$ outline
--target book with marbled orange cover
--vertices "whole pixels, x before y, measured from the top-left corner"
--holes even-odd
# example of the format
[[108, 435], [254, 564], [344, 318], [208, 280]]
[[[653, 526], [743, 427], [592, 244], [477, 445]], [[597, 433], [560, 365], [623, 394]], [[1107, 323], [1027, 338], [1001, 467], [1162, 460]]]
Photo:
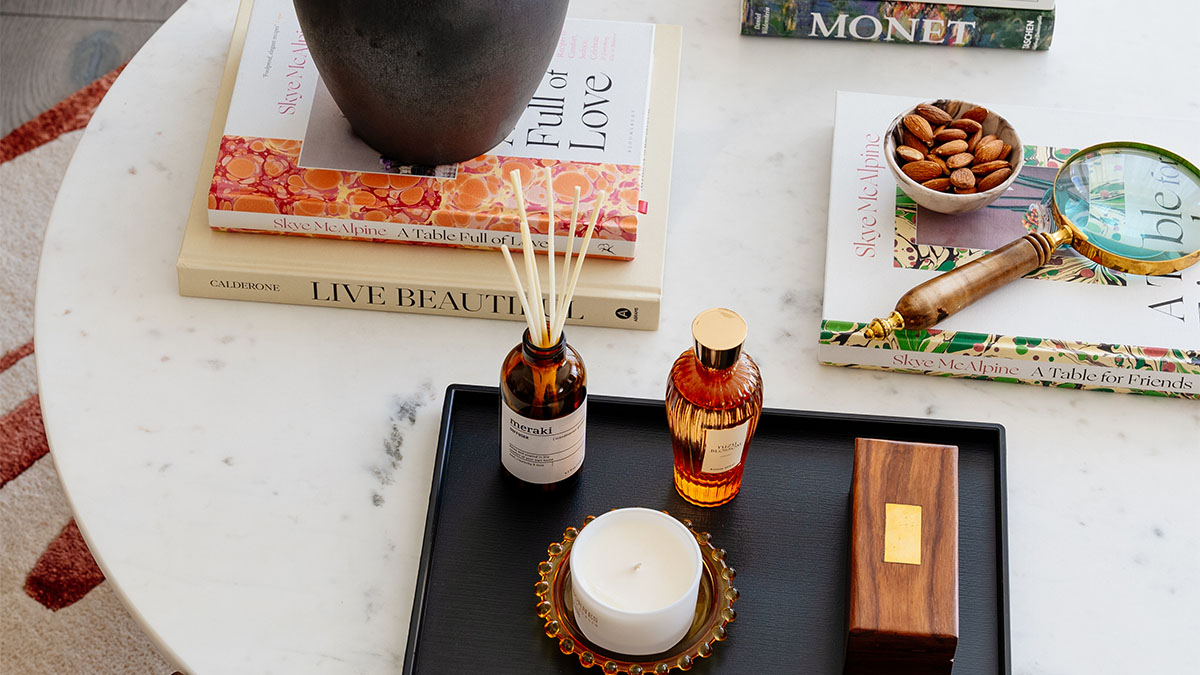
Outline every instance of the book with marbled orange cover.
[[[357, 138], [329, 95], [309, 55], [290, 0], [256, 0], [207, 201], [211, 228], [222, 230], [479, 248], [521, 245], [515, 195], [507, 177], [513, 169], [521, 172], [535, 246], [545, 249], [550, 228], [542, 167], [550, 167], [554, 181], [556, 250], [566, 248], [574, 187], [581, 190], [581, 214], [590, 215], [602, 191], [606, 196], [588, 256], [630, 260], [634, 257], [638, 226], [647, 205], [641, 193], [654, 28], [652, 24], [568, 19], [553, 59], [537, 91], [508, 139], [486, 154], [456, 165], [437, 167], [397, 166]], [[575, 233], [581, 237], [587, 220], [581, 215]]]

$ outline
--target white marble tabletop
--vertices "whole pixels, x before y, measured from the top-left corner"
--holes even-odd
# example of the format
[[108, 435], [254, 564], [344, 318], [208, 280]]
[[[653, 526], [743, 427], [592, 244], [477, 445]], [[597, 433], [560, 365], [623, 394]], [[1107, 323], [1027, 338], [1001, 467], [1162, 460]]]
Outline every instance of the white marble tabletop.
[[[236, 0], [191, 0], [155, 35], [122, 75], [96, 114], [65, 179], [46, 237], [36, 307], [37, 364], [49, 443], [80, 525], [102, 568], [149, 631], [189, 673], [397, 673], [404, 653], [444, 389], [450, 383], [494, 384], [501, 358], [519, 336], [517, 323], [183, 298], [178, 295], [174, 267], [237, 4]], [[834, 98], [836, 89], [1028, 104], [1191, 119], [1200, 129], [1199, 43], [1200, 3], [1178, 0], [1134, 12], [1127, 0], [1060, 1], [1053, 50], [1037, 53], [739, 37], [737, 1], [574, 0], [571, 15], [682, 24], [685, 30], [662, 324], [656, 333], [575, 327], [569, 337], [588, 362], [592, 393], [661, 398], [668, 364], [689, 342], [689, 321], [698, 310], [720, 304], [740, 310], [751, 326], [747, 347], [763, 368], [768, 406], [1000, 422], [1007, 427], [1013, 673], [1178, 673], [1195, 664], [1193, 642], [1200, 625], [1200, 512], [1195, 505], [1195, 481], [1200, 472], [1200, 407], [1195, 402], [823, 367], [817, 361]], [[761, 235], [730, 243], [720, 236], [734, 222]]]

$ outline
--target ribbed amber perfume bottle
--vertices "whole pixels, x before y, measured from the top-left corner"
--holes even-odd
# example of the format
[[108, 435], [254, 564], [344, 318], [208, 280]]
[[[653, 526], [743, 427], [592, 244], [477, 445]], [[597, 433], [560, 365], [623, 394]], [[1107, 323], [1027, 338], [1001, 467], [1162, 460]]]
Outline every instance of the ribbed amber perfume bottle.
[[666, 405], [674, 456], [674, 484], [680, 495], [693, 504], [709, 507], [724, 504], [736, 496], [741, 487], [745, 458], [761, 412], [763, 397], [761, 377], [757, 365], [742, 349], [747, 331], [745, 321], [732, 310], [717, 308], [700, 313], [692, 323], [694, 346], [680, 355], [671, 368], [667, 384]]
[[520, 486], [541, 491], [552, 491], [577, 481], [585, 455], [586, 409], [586, 370], [582, 359], [561, 334], [558, 342], [548, 348], [535, 345], [526, 329], [521, 344], [513, 348], [503, 362], [500, 378], [500, 456], [505, 472]]

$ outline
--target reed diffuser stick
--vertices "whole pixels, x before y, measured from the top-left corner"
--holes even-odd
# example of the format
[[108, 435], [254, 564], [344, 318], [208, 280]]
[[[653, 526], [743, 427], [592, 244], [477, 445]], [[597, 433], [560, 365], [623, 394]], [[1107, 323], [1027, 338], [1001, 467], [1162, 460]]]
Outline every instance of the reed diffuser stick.
[[520, 279], [510, 252], [506, 245], [502, 245], [501, 250], [513, 281], [530, 331], [531, 337], [536, 334], [533, 318], [528, 304], [526, 291]]
[[[570, 306], [582, 266], [585, 261], [588, 248], [596, 227], [601, 208], [607, 197], [607, 191], [601, 190], [598, 194], [598, 198], [595, 204], [588, 228], [581, 244], [580, 251], [572, 270], [570, 282], [566, 293], [561, 299], [563, 309]], [[562, 331], [566, 316], [565, 312], [559, 311], [557, 324], [551, 328], [551, 339], [557, 341]]]
[[575, 232], [578, 220], [578, 215], [581, 197], [581, 191], [579, 186], [574, 186], [572, 209], [567, 246], [563, 262], [562, 279], [562, 286], [559, 294], [560, 306], [556, 309], [559, 316], [569, 309], [569, 303], [562, 303], [562, 298], [565, 298], [570, 274], [570, 268], [575, 239]]
[[540, 279], [535, 259], [527, 217], [522, 184], [519, 170], [514, 170], [509, 174], [514, 190], [519, 212], [523, 252], [527, 274], [530, 284], [528, 291], [529, 311], [533, 311], [533, 317], [538, 329], [531, 331], [531, 337], [536, 345], [543, 347], [548, 347], [549, 336], [547, 332], [545, 316], [542, 301]]
[[[571, 278], [571, 253], [575, 251], [575, 227], [580, 219], [580, 186], [575, 185], [575, 197], [571, 202], [571, 230], [566, 237], [566, 254], [563, 258], [563, 287], [558, 293], [558, 315], [561, 316], [572, 308], [570, 303], [564, 303], [563, 299], [566, 295], [566, 288]], [[555, 325], [551, 324], [552, 330]]]
[[[548, 278], [549, 292], [548, 305], [550, 312], [548, 319], [551, 327], [557, 323], [558, 309], [556, 297], [555, 256], [556, 222], [554, 212], [555, 193], [553, 188], [552, 173], [550, 167], [544, 167], [548, 224], [547, 228], [548, 248]], [[552, 334], [548, 336], [552, 345], [555, 341], [555, 336]]]

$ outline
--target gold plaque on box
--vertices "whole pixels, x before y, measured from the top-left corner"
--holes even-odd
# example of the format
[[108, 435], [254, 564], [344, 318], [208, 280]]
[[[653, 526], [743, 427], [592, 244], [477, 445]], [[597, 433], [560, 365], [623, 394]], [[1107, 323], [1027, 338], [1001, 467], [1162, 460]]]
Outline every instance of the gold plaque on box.
[[884, 562], [921, 565], [921, 506], [904, 504], [885, 503], [884, 551]]

